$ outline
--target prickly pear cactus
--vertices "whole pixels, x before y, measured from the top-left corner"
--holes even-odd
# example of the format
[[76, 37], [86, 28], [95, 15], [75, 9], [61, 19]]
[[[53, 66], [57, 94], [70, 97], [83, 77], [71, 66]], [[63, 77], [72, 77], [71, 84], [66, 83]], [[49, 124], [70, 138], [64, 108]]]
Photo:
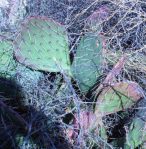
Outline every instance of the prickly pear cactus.
[[107, 138], [106, 131], [103, 125], [102, 127], [98, 125], [96, 125], [96, 121], [97, 119], [94, 113], [90, 111], [91, 112], [89, 112], [82, 110], [79, 114], [79, 116], [76, 112], [72, 121], [72, 128], [68, 128], [67, 131], [67, 136], [68, 136], [70, 140], [72, 140], [77, 137], [79, 131], [82, 135], [88, 135], [86, 134], [91, 133], [95, 135], [99, 135], [101, 137], [106, 140]]
[[86, 92], [95, 84], [97, 79], [101, 74], [100, 70], [101, 64], [101, 59], [102, 55], [101, 53], [102, 45], [100, 40], [98, 36], [93, 34], [88, 33], [83, 37], [82, 38], [77, 48], [77, 50], [72, 67], [72, 72], [75, 79], [76, 79], [81, 90], [81, 91]]
[[137, 83], [133, 82], [120, 82], [122, 83], [117, 83], [111, 86], [107, 87], [106, 86], [98, 97], [96, 106], [95, 111], [96, 115], [98, 115], [102, 113], [104, 115], [110, 114], [116, 112], [129, 108], [137, 101], [142, 97], [143, 97], [143, 95], [141, 91], [141, 89]]
[[130, 148], [135, 148], [139, 146], [139, 145], [143, 145], [141, 144], [145, 142], [143, 141], [146, 141], [146, 122], [143, 120], [139, 118], [135, 118], [137, 119], [134, 119], [130, 127], [129, 134], [128, 132], [127, 139], [127, 149], [129, 145]]
[[109, 15], [109, 11], [108, 7], [103, 6], [99, 8], [95, 11], [87, 18], [85, 22], [86, 28], [94, 32], [97, 32], [101, 30], [101, 26], [102, 22], [106, 20], [107, 19]]
[[16, 64], [14, 59], [13, 58], [13, 53], [12, 46], [11, 42], [1, 39], [0, 40], [0, 76], [3, 77], [11, 77], [11, 74], [12, 76], [15, 72]]
[[53, 20], [42, 17], [30, 17], [24, 24], [20, 33], [16, 39], [15, 42], [15, 48], [14, 52], [15, 56], [18, 61], [26, 66], [36, 70], [46, 71], [53, 72], [60, 72], [60, 70], [65, 70], [63, 71], [69, 72], [70, 68], [69, 54], [68, 45], [68, 41], [67, 34], [65, 28], [61, 25], [53, 21]]
[[[145, 122], [146, 116], [146, 110], [145, 106], [146, 104], [146, 100], [144, 99], [142, 99], [139, 103], [138, 107], [138, 111], [135, 115], [135, 117], [132, 122], [127, 132], [126, 138], [126, 142], [125, 146], [127, 147], [126, 149], [136, 148], [143, 145], [144, 147], [144, 142], [146, 142], [146, 120]], [[141, 148], [144, 149], [146, 148]]]

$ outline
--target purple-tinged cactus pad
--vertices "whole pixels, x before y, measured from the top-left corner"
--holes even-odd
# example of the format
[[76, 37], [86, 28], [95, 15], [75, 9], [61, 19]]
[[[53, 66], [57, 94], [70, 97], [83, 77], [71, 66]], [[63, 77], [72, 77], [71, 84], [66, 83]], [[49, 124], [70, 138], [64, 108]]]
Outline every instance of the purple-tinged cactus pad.
[[110, 114], [130, 108], [138, 101], [143, 97], [142, 90], [138, 84], [134, 82], [130, 81], [131, 82], [124, 82], [116, 83], [110, 86], [104, 88], [103, 90], [98, 97], [97, 100], [95, 113], [97, 114], [95, 115], [102, 115], [104, 116]]

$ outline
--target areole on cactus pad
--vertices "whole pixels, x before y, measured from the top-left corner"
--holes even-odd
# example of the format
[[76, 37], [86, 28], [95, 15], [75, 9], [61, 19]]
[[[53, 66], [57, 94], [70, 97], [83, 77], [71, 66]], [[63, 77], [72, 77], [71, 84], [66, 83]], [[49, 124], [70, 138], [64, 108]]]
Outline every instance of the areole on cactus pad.
[[36, 70], [46, 71], [53, 72], [60, 72], [61, 69], [65, 72], [69, 73], [70, 71], [70, 63], [69, 56], [68, 43], [68, 39], [65, 27], [64, 26], [57, 23], [51, 19], [46, 18], [42, 17], [32, 17], [27, 19], [25, 23], [23, 24], [22, 29], [20, 33], [17, 37], [15, 41], [15, 48], [14, 53], [17, 60], [18, 61], [26, 66]]
[[121, 83], [116, 83], [110, 86], [103, 88], [102, 92], [101, 92], [97, 98], [97, 101], [95, 109], [95, 114], [99, 116], [100, 115], [104, 116], [106, 115], [130, 108], [140, 99], [143, 97], [142, 90], [138, 84], [134, 82], [119, 82]]

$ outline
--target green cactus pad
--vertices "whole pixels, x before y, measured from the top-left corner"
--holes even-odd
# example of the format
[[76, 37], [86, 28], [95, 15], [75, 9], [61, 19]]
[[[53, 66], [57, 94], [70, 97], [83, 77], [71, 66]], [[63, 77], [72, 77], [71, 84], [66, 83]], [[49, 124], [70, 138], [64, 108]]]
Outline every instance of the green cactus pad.
[[[137, 105], [138, 109], [137, 107], [138, 110], [135, 115], [135, 116], [129, 128], [128, 133], [126, 136], [126, 142], [125, 147], [126, 145], [128, 149], [128, 147], [131, 148], [136, 148], [142, 145], [144, 146], [144, 142], [146, 142], [146, 120], [145, 122], [146, 118], [146, 110], [145, 106], [146, 104], [146, 100], [144, 99], [142, 99]], [[141, 148], [144, 149], [146, 148]]]
[[141, 92], [140, 93], [140, 89], [139, 85], [134, 82], [120, 82], [122, 83], [117, 83], [111, 86], [107, 87], [106, 86], [98, 97], [96, 107], [95, 109], [96, 115], [102, 114], [105, 115], [117, 112], [123, 110], [124, 110], [131, 107], [137, 101], [143, 96]]
[[82, 38], [79, 45], [78, 44], [77, 50], [72, 67], [72, 73], [75, 80], [77, 80], [77, 81], [82, 92], [86, 92], [95, 84], [97, 79], [101, 74], [100, 70], [101, 64], [101, 52], [102, 46], [101, 42], [99, 38], [100, 37], [93, 34], [88, 33], [83, 37]]
[[16, 64], [14, 59], [13, 58], [13, 53], [12, 46], [11, 42], [1, 39], [0, 42], [0, 76], [3, 77], [11, 77], [11, 74], [12, 76], [15, 72]]
[[146, 141], [146, 122], [143, 120], [139, 118], [135, 118], [132, 123], [130, 127], [129, 134], [128, 132], [127, 139], [127, 143], [129, 147], [134, 148], [138, 147], [139, 145], [143, 145], [141, 144], [145, 142], [143, 141]]
[[69, 72], [70, 68], [69, 52], [68, 47], [68, 40], [66, 31], [64, 27], [65, 26], [60, 25], [53, 21], [53, 20], [41, 17], [30, 17], [24, 24], [20, 33], [16, 39], [15, 42], [15, 56], [18, 61], [26, 66], [36, 70], [46, 71], [53, 72], [60, 72], [60, 70], [64, 70], [65, 72]]

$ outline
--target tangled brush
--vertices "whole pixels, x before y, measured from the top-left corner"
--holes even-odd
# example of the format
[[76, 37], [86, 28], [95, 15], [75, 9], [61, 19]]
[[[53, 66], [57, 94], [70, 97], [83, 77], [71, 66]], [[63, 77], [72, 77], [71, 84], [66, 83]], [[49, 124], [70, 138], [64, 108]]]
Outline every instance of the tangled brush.
[[0, 148], [27, 148], [68, 149], [72, 148], [77, 149], [120, 148], [124, 149], [145, 148], [146, 136], [146, 121], [145, 101], [146, 73], [146, 54], [145, 50], [146, 28], [145, 17], [146, 19], [146, 4], [145, 0], [79, 0], [62, 0], [58, 1], [54, 0], [20, 0], [22, 1], [15, 0], [11, 1], [7, 0], [4, 2], [0, 2], [0, 75], [0, 109], [1, 113], [0, 124], [0, 143]]

